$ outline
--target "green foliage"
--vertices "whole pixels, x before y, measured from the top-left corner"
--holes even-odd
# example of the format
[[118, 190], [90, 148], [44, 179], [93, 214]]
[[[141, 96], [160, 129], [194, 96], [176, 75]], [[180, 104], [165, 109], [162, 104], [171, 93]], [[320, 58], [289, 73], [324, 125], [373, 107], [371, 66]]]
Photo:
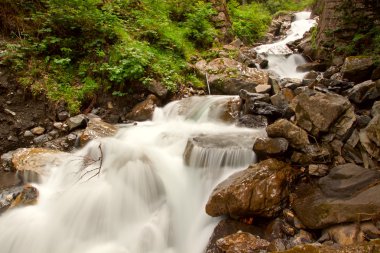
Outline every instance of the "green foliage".
[[264, 5], [259, 3], [253, 2], [247, 5], [240, 5], [237, 1], [233, 0], [228, 4], [232, 19], [232, 29], [235, 35], [247, 43], [252, 43], [264, 35], [270, 23], [271, 19], [270, 13], [265, 9]]
[[205, 3], [201, 1], [197, 1], [192, 8], [192, 12], [189, 12], [186, 16], [187, 20], [184, 24], [186, 28], [186, 34], [187, 38], [195, 42], [198, 47], [203, 48], [211, 47], [214, 37], [218, 34], [215, 28], [211, 22], [212, 15], [216, 14], [215, 10], [212, 8], [211, 3]]
[[272, 14], [274, 14], [281, 11], [300, 11], [305, 9], [310, 6], [316, 1], [314, 0], [268, 0], [264, 2], [266, 7]]

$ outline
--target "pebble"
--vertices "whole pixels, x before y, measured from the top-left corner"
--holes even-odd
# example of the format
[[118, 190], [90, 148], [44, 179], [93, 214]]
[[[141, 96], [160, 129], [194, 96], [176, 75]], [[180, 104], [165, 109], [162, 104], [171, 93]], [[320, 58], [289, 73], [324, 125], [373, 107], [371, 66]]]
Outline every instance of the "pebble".
[[31, 131], [27, 130], [24, 132], [24, 137], [28, 138], [29, 137], [34, 137], [34, 135]]
[[35, 135], [41, 135], [45, 132], [45, 128], [44, 128], [40, 126], [39, 126], [37, 127], [36, 127], [32, 129], [31, 128], [31, 132]]

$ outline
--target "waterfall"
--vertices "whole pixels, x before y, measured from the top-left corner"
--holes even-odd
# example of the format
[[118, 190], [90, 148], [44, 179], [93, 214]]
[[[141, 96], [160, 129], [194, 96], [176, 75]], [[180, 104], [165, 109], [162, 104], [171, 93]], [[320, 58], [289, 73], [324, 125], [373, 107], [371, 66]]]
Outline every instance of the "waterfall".
[[295, 20], [291, 23], [291, 27], [287, 32], [287, 36], [283, 39], [274, 43], [262, 45], [255, 48], [256, 52], [268, 60], [268, 70], [272, 70], [276, 73], [282, 78], [286, 77], [302, 79], [307, 73], [297, 72], [296, 67], [306, 63], [305, 59], [299, 54], [293, 54], [293, 52], [287, 45], [287, 43], [292, 42], [296, 40], [301, 39], [306, 32], [316, 25], [316, 20], [310, 18], [311, 12], [300, 12], [295, 14]]
[[[241, 128], [223, 122], [218, 119], [225, 103], [234, 98], [222, 96], [188, 98], [168, 104], [165, 108], [156, 109], [153, 121], [121, 127], [116, 136], [92, 141], [82, 149], [75, 153], [60, 166], [47, 165], [51, 176], [42, 179], [41, 183], [35, 185], [40, 193], [38, 205], [9, 210], [0, 217], [0, 243], [2, 252], [13, 253], [33, 252], [38, 253], [166, 253], [203, 252], [218, 219], [207, 216], [204, 209], [208, 196], [215, 185], [232, 173], [245, 168], [255, 159], [251, 148], [255, 138], [264, 134], [264, 130]], [[207, 146], [207, 160], [198, 150], [206, 147], [197, 147], [188, 155], [192, 158], [186, 164], [184, 153], [190, 139], [209, 138], [216, 142]], [[238, 144], [231, 147], [222, 141]], [[192, 161], [203, 158], [204, 166], [199, 162]], [[238, 138], [245, 139], [246, 144], [242, 145]]]

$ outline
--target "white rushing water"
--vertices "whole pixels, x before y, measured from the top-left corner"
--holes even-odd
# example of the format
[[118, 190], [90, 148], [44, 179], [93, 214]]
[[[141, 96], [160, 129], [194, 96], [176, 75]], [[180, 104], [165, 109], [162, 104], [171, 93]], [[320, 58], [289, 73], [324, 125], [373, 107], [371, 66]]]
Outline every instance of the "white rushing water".
[[255, 48], [256, 51], [269, 61], [268, 70], [271, 70], [278, 74], [282, 78], [287, 77], [294, 78], [298, 78], [302, 79], [306, 73], [298, 72], [296, 71], [296, 67], [306, 63], [305, 59], [299, 54], [293, 54], [293, 52], [287, 45], [287, 43], [292, 42], [296, 40], [301, 39], [306, 32], [316, 25], [316, 19], [310, 19], [311, 12], [300, 12], [295, 14], [295, 20], [291, 24], [291, 28], [287, 32], [287, 36], [283, 39], [274, 43], [262, 45]]
[[[140, 253], [198, 253], [202, 253], [218, 220], [205, 215], [204, 207], [210, 192], [217, 183], [235, 171], [245, 168], [254, 160], [254, 152], [241, 149], [243, 153], [231, 152], [232, 156], [241, 156], [245, 161], [234, 164], [235, 157], [224, 166], [217, 167], [218, 151], [214, 155], [211, 147], [208, 166], [185, 166], [183, 155], [188, 139], [195, 136], [241, 136], [252, 139], [264, 134], [263, 130], [240, 128], [217, 121], [221, 105], [232, 98], [214, 96], [190, 98], [171, 103], [163, 109], [156, 109], [154, 121], [131, 126], [126, 126], [120, 129], [116, 136], [92, 141], [83, 149], [75, 153], [62, 166], [56, 167], [48, 165], [51, 175], [36, 186], [40, 192], [38, 205], [11, 210], [0, 216], [0, 244], [1, 252], [8, 253]], [[100, 176], [96, 175], [101, 164]], [[229, 157], [228, 152], [222, 154]]]

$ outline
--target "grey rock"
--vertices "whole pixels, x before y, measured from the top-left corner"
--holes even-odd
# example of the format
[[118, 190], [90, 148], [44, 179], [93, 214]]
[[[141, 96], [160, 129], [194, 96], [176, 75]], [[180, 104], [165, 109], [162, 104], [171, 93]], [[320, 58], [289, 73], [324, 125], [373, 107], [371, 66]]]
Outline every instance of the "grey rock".
[[33, 142], [36, 144], [41, 144], [49, 141], [53, 138], [51, 136], [47, 134], [43, 134], [43, 135], [38, 136], [33, 139]]
[[72, 117], [68, 118], [65, 123], [68, 125], [68, 130], [71, 131], [76, 130], [74, 129], [82, 128], [86, 127], [87, 121], [87, 117], [83, 114], [79, 114], [79, 115]]
[[34, 135], [31, 131], [27, 130], [24, 132], [24, 137], [26, 138], [30, 138], [34, 137]]
[[66, 111], [62, 111], [60, 112], [59, 112], [57, 116], [59, 121], [63, 121], [67, 120], [70, 116], [70, 114]]
[[317, 187], [309, 184], [303, 184], [299, 186], [295, 193], [293, 208], [297, 216], [307, 228], [314, 229], [326, 228], [332, 225], [348, 222], [355, 222], [369, 220], [380, 215], [380, 200], [378, 197], [380, 193], [380, 172], [363, 168], [353, 164], [346, 164], [331, 169], [329, 174], [319, 180]]
[[256, 115], [248, 114], [240, 117], [239, 118], [237, 124], [237, 126], [243, 127], [254, 128], [262, 128], [267, 127], [268, 123], [268, 119], [265, 116], [261, 115]]
[[291, 104], [292, 109], [295, 111], [296, 117], [296, 124], [312, 134], [312, 135], [317, 136], [321, 132], [328, 132], [330, 127], [339, 117], [345, 113], [347, 109], [351, 107], [350, 103], [345, 97], [335, 94], [325, 94], [316, 91], [314, 95], [310, 95], [304, 92], [294, 98]]
[[379, 80], [375, 82], [371, 80], [367, 80], [369, 81], [366, 81], [356, 85], [348, 91], [348, 95], [347, 95], [350, 100], [355, 103], [360, 104], [364, 102], [369, 102], [369, 101], [377, 99], [380, 95], [380, 80]]

